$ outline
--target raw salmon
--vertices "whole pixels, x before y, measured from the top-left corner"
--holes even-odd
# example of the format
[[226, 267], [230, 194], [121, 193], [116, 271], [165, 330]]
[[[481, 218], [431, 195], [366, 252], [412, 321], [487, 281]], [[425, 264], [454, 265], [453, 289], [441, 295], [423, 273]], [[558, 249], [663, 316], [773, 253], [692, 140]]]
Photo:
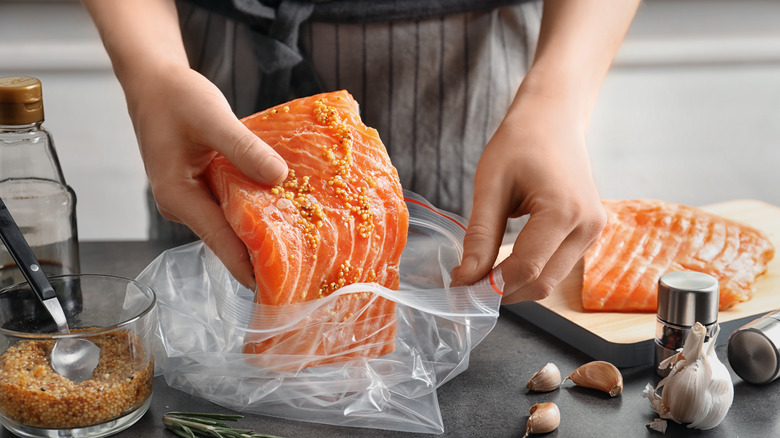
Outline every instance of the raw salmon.
[[[289, 166], [289, 176], [283, 184], [273, 187], [261, 186], [247, 178], [221, 154], [210, 163], [207, 180], [232, 227], [248, 248], [257, 283], [255, 302], [261, 305], [280, 306], [314, 300], [327, 296], [345, 285], [362, 282], [373, 282], [396, 291], [399, 285], [399, 261], [406, 242], [409, 216], [398, 175], [377, 132], [361, 123], [357, 102], [345, 90], [298, 99], [242, 119], [243, 123], [279, 153]], [[320, 309], [286, 332], [270, 337], [250, 333], [245, 340], [244, 353], [272, 355], [276, 359], [259, 363], [269, 366], [301, 368], [362, 357], [376, 357], [393, 351], [395, 344], [395, 302], [367, 293], [340, 295], [327, 309]], [[266, 329], [267, 319], [257, 317], [249, 329]]]
[[582, 295], [583, 309], [592, 311], [655, 312], [657, 303], [657, 282], [662, 275], [671, 271], [689, 270], [707, 273], [718, 279], [720, 288], [719, 307], [723, 310], [750, 299], [754, 291], [753, 284], [756, 278], [766, 272], [768, 262], [774, 257], [774, 247], [765, 233], [749, 226], [688, 206], [657, 200], [626, 200], [622, 201], [602, 201], [608, 216], [607, 224], [599, 239], [584, 256], [584, 273]]

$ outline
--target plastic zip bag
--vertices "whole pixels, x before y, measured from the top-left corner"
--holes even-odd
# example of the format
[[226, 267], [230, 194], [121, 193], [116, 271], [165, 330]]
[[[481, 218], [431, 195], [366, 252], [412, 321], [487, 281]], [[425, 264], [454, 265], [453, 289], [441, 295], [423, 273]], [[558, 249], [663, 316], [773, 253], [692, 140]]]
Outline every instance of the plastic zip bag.
[[[467, 369], [470, 351], [495, 327], [504, 283], [498, 271], [473, 286], [449, 287], [451, 270], [460, 263], [466, 220], [437, 209], [415, 194], [406, 192], [406, 200], [410, 215], [408, 239], [400, 263], [401, 282], [398, 292], [374, 284], [360, 283], [343, 287], [326, 297], [302, 303], [282, 306], [262, 306], [254, 303], [253, 293], [236, 282], [214, 254], [201, 241], [165, 251], [138, 276], [138, 280], [150, 285], [157, 293], [159, 323], [154, 350], [157, 375], [162, 374], [169, 386], [234, 410], [326, 424], [441, 434], [444, 430], [435, 389]], [[320, 314], [331, 312], [336, 302], [352, 293], [369, 293], [396, 303], [396, 331], [394, 352], [374, 358], [362, 358], [310, 367], [296, 366], [314, 360], [327, 362], [327, 351], [298, 356], [278, 354], [271, 350], [260, 355], [243, 353], [246, 339], [259, 340], [281, 337], [292, 331], [323, 330]], [[341, 330], [348, 332], [352, 318], [346, 317], [343, 323], [326, 326], [337, 341]], [[370, 344], [360, 348], [377, 348]]]

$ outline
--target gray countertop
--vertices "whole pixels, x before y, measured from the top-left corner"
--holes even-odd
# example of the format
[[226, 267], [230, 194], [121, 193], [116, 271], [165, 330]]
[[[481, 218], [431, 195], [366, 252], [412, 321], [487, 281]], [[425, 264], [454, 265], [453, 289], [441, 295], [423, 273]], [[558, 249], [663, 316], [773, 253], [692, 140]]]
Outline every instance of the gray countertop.
[[[722, 424], [709, 431], [692, 431], [670, 422], [666, 435], [650, 431], [644, 426], [655, 417], [648, 401], [640, 395], [646, 383], [658, 383], [650, 365], [622, 370], [625, 384], [622, 395], [612, 398], [597, 391], [578, 387], [569, 382], [554, 392], [542, 394], [527, 392], [525, 385], [530, 377], [548, 362], [556, 363], [564, 376], [591, 358], [514, 315], [502, 311], [496, 327], [472, 353], [469, 368], [438, 391], [438, 398], [445, 429], [444, 437], [519, 437], [523, 435], [529, 407], [538, 402], [551, 401], [559, 405], [562, 419], [558, 430], [543, 436], [556, 437], [637, 437], [648, 436], [759, 437], [780, 436], [780, 420], [776, 406], [780, 405], [780, 383], [758, 386], [747, 384], [734, 374], [735, 396], [731, 410]], [[83, 272], [106, 273], [134, 277], [165, 248], [166, 244], [147, 242], [84, 242], [81, 247]], [[233, 413], [227, 409], [169, 387], [159, 376], [155, 381], [153, 400], [148, 412], [134, 425], [116, 436], [127, 438], [176, 437], [162, 427], [161, 416], [168, 411], [181, 411]], [[362, 436], [383, 437], [430, 436], [378, 430], [341, 427], [292, 421], [247, 413], [236, 425], [263, 433], [285, 437], [331, 437]], [[717, 349], [719, 358], [727, 364], [725, 345]], [[9, 438], [14, 436], [3, 428], [0, 438]]]

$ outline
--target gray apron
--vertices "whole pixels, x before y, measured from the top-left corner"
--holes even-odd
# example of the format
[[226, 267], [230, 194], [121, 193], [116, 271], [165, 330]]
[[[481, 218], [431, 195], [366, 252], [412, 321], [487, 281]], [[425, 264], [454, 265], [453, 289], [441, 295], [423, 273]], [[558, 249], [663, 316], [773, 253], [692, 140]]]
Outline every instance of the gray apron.
[[[378, 131], [400, 176], [403, 187], [420, 194], [439, 208], [468, 217], [471, 213], [475, 169], [482, 151], [502, 120], [533, 58], [539, 31], [541, 3], [531, 2], [484, 11], [461, 13], [419, 20], [363, 23], [294, 22], [302, 17], [290, 12], [293, 30], [286, 37], [291, 53], [282, 53], [282, 62], [267, 59], [263, 51], [279, 51], [245, 22], [231, 19], [181, 0], [178, 4], [183, 37], [191, 65], [219, 87], [239, 117], [249, 115], [281, 101], [317, 92], [346, 89], [358, 100], [364, 122]], [[182, 240], [193, 237], [186, 228], [167, 223], [152, 208], [150, 237]], [[278, 84], [286, 82], [294, 85], [285, 89]]]

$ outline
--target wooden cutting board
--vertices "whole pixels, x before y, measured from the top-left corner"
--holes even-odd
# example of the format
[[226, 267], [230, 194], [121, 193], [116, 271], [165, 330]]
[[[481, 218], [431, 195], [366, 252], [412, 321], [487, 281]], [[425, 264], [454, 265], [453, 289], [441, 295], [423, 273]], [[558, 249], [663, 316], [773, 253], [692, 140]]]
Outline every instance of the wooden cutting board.
[[[596, 359], [609, 361], [620, 367], [627, 367], [647, 364], [653, 362], [653, 340], [656, 327], [656, 314], [650, 313], [585, 312], [581, 305], [582, 265], [581, 262], [549, 297], [543, 300], [506, 306], [508, 310], [518, 315]], [[768, 234], [779, 254], [770, 262], [767, 273], [760, 277], [755, 284], [756, 292], [752, 299], [719, 313], [718, 321], [721, 327], [718, 344], [725, 344], [733, 331], [750, 321], [773, 310], [780, 309], [780, 208], [760, 201], [752, 200], [736, 200], [706, 206], [701, 209], [753, 226]], [[511, 252], [511, 245], [505, 245], [498, 256], [501, 261]]]

